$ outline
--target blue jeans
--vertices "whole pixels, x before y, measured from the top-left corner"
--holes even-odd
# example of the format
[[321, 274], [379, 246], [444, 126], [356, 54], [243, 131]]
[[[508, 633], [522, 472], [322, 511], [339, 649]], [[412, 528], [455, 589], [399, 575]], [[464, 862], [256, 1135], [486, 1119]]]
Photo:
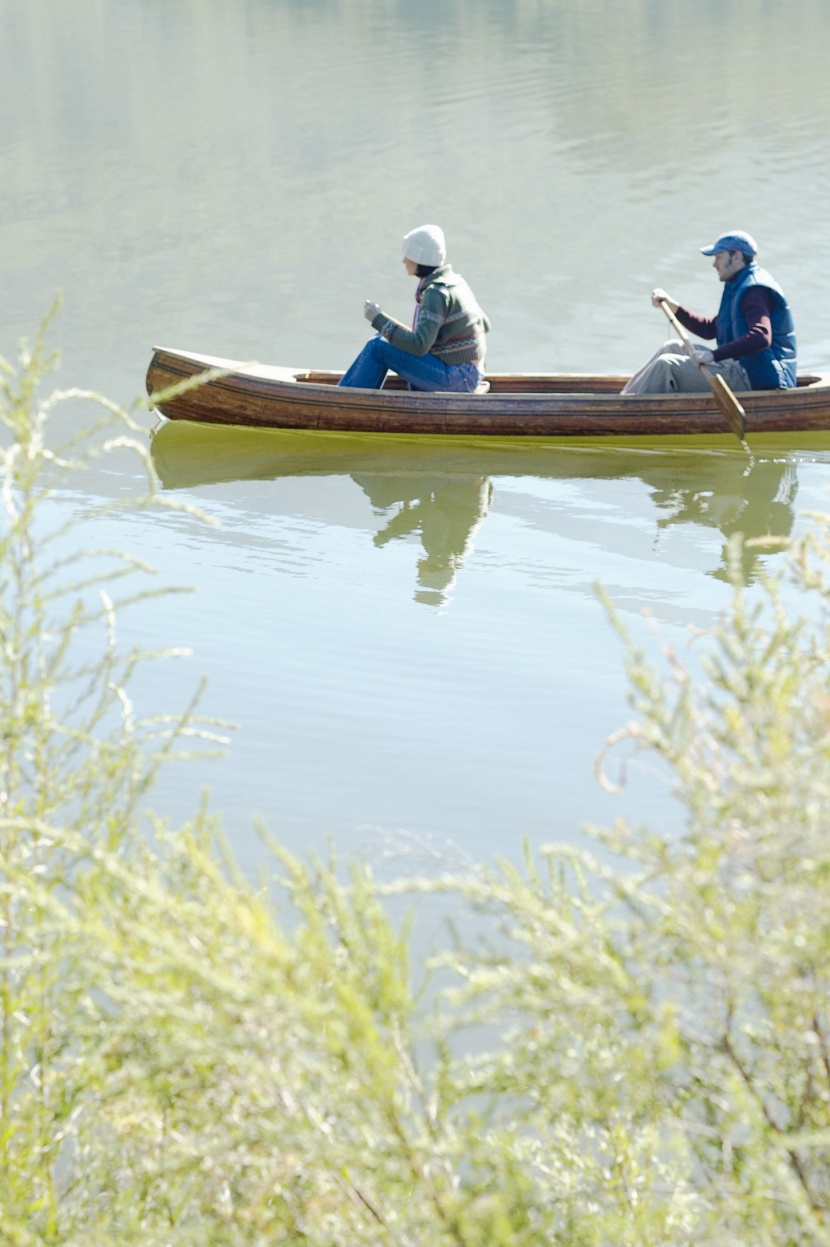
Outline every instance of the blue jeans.
[[337, 384], [344, 386], [371, 389], [380, 388], [389, 369], [411, 384], [411, 388], [424, 391], [440, 391], [473, 392], [482, 379], [483, 373], [477, 364], [473, 362], [456, 365], [448, 365], [432, 354], [416, 356], [392, 345], [379, 334], [368, 342]]

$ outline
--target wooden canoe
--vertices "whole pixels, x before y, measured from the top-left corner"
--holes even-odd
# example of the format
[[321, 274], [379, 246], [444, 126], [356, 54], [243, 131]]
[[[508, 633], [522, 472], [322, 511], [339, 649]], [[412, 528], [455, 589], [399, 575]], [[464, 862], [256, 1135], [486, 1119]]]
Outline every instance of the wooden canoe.
[[[624, 376], [540, 373], [536, 374], [487, 374], [491, 389], [485, 394], [428, 393], [409, 391], [397, 377], [390, 376], [381, 391], [337, 387], [340, 373], [253, 364], [156, 347], [145, 380], [154, 408], [168, 419], [264, 428], [315, 429], [346, 432], [555, 437], [638, 436], [724, 433], [726, 422], [710, 394], [626, 396], [619, 393], [626, 380]], [[800, 376], [797, 389], [740, 393], [739, 398], [747, 414], [747, 434], [830, 429], [830, 373]], [[170, 397], [162, 393], [210, 369], [223, 369], [226, 373]]]

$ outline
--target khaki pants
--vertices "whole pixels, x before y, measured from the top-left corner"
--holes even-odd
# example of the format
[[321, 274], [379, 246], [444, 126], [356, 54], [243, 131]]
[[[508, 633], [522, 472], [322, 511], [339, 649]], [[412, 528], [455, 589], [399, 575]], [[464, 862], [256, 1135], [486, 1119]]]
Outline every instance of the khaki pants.
[[[664, 343], [638, 372], [634, 374], [622, 390], [623, 394], [666, 393], [677, 392], [702, 392], [710, 390], [710, 383], [699, 367], [691, 359], [681, 341], [674, 339]], [[751, 389], [750, 379], [738, 360], [727, 360], [720, 363], [711, 363], [706, 367], [714, 374], [720, 374], [732, 391], [746, 391]]]

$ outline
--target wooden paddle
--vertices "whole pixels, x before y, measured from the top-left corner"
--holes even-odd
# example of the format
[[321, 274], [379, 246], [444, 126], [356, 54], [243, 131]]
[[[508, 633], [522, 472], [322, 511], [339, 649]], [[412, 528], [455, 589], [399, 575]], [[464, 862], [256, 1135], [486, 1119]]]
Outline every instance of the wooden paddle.
[[[744, 409], [722, 376], [713, 372], [704, 364], [697, 365], [710, 384], [716, 402], [723, 414], [730, 429], [741, 442], [745, 444], [746, 416]], [[660, 303], [667, 317], [684, 344], [691, 358], [695, 361], [695, 348], [684, 328], [677, 319], [665, 299], [661, 299]]]

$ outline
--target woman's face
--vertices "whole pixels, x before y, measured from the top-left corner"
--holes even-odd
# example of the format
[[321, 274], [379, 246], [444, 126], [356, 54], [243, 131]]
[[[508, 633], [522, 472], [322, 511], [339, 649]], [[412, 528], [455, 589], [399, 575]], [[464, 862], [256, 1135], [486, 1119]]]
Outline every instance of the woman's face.
[[416, 275], [418, 266], [416, 262], [404, 256], [403, 263], [407, 272], [411, 276]]

